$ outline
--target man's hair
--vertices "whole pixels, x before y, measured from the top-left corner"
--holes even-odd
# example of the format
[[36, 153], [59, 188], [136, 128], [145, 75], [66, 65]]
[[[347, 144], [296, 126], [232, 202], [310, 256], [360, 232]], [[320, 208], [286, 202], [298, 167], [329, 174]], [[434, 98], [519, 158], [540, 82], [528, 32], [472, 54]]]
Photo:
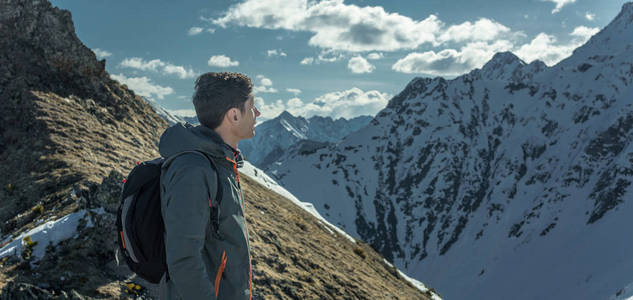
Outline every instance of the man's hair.
[[206, 73], [198, 77], [195, 83], [195, 91], [193, 97], [193, 104], [200, 124], [212, 129], [217, 128], [221, 123], [227, 111], [233, 108], [237, 108], [244, 112], [244, 105], [252, 91], [252, 84], [250, 78], [244, 74], [225, 72], [218, 73], [213, 72]]

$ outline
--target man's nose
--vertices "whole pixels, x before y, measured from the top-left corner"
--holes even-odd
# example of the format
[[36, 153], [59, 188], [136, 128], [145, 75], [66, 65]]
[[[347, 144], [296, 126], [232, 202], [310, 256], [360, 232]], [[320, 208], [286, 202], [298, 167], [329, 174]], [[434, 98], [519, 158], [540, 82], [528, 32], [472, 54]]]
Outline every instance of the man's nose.
[[258, 118], [261, 114], [259, 110], [255, 107], [256, 118], [257, 116]]

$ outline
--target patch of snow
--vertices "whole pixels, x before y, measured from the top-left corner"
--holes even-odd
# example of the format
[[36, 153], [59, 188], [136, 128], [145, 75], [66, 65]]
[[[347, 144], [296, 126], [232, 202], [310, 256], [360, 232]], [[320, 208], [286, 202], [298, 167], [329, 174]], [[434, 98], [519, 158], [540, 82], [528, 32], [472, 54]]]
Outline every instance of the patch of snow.
[[[80, 220], [84, 218], [86, 214], [86, 210], [82, 210], [77, 212], [69, 214], [59, 219], [53, 221], [49, 221], [34, 228], [27, 232], [23, 233], [11, 241], [0, 249], [0, 258], [11, 255], [15, 255], [20, 256], [25, 247], [23, 239], [30, 236], [32, 241], [37, 243], [33, 248], [32, 256], [34, 261], [41, 259], [44, 256], [46, 247], [51, 243], [55, 245], [62, 241], [74, 236]], [[94, 226], [89, 218], [86, 225], [89, 228]]]
[[[429, 291], [429, 288], [428, 288], [421, 282], [408, 276], [401, 271], [401, 270], [396, 268], [401, 277], [412, 284], [413, 285], [418, 289], [423, 292], [425, 292]], [[443, 300], [440, 296], [436, 294], [431, 291], [433, 300]], [[393, 267], [394, 266], [390, 262], [383, 258], [383, 262], [389, 266], [389, 267]]]
[[608, 299], [611, 300], [633, 300], [633, 283], [632, 283], [630, 284], [629, 284], [625, 287], [615, 293], [615, 295]]
[[94, 209], [90, 209], [91, 212], [94, 213], [98, 215], [102, 215], [106, 213], [104, 208], [102, 207], [101, 207]]
[[312, 203], [306, 202], [302, 202], [262, 171], [251, 164], [247, 161], [245, 161], [243, 166], [240, 171], [259, 183], [264, 186], [288, 199], [311, 214], [326, 225], [332, 228], [352, 242], [356, 243], [355, 239], [338, 227], [330, 223], [322, 217], [314, 207]]

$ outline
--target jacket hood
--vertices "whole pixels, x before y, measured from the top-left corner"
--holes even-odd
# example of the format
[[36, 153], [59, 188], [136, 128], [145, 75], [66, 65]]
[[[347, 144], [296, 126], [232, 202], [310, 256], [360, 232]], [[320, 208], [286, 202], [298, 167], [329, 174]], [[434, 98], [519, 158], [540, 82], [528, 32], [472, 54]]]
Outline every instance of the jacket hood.
[[159, 152], [161, 156], [166, 158], [178, 153], [186, 151], [200, 151], [206, 153], [211, 156], [221, 158], [228, 157], [232, 159], [236, 156], [240, 156], [239, 151], [234, 149], [225, 143], [219, 135], [213, 130], [202, 125], [194, 126], [187, 124], [178, 123], [166, 129], [160, 138], [159, 147]]

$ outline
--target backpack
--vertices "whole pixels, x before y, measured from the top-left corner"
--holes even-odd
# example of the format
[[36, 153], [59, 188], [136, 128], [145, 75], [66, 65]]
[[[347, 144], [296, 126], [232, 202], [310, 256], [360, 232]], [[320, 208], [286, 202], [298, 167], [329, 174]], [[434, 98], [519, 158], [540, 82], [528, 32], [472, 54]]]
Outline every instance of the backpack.
[[[150, 161], [139, 162], [130, 172], [124, 183], [120, 204], [117, 215], [117, 231], [119, 247], [118, 251], [122, 253], [129, 268], [140, 277], [152, 283], [159, 283], [163, 275], [167, 271], [167, 281], [169, 277], [166, 260], [164, 237], [164, 223], [161, 212], [160, 183], [161, 169], [166, 159], [161, 157]], [[217, 170], [213, 160], [203, 153], [196, 151], [181, 152], [167, 159], [171, 160], [181, 154], [193, 152], [203, 155], [210, 163], [213, 169]], [[218, 191], [217, 199], [221, 199], [221, 190], [218, 175]]]

